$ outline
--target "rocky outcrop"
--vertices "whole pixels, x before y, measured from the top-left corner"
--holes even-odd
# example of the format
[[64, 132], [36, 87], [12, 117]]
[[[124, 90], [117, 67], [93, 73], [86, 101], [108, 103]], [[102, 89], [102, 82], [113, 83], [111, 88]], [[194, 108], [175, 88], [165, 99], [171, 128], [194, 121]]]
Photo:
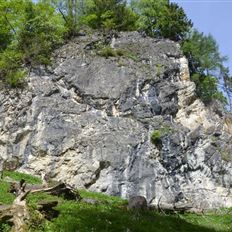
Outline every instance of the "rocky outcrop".
[[[187, 62], [181, 53], [179, 45], [171, 41], [145, 38], [138, 33], [120, 33], [114, 41], [114, 48], [107, 47], [109, 55], [106, 53], [104, 36], [96, 35], [78, 37], [54, 52], [53, 66], [46, 70], [35, 70], [28, 78], [28, 86], [22, 89], [1, 89], [0, 94], [0, 153], [3, 160], [18, 159], [19, 169], [38, 175], [44, 172], [52, 178], [64, 181], [74, 186], [121, 196], [127, 198], [135, 194], [146, 197], [152, 204], [165, 203], [186, 203], [198, 208], [232, 207], [230, 188], [232, 184], [231, 149], [231, 120], [213, 107], [207, 108], [195, 95], [195, 84], [190, 81]], [[160, 144], [152, 143], [151, 135], [155, 131]]]

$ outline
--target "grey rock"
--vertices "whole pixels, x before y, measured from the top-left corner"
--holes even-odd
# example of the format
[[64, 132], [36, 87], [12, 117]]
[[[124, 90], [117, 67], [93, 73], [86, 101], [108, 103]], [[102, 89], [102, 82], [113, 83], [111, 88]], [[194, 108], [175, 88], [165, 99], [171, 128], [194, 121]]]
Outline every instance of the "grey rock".
[[[28, 79], [28, 85], [23, 89], [0, 89], [0, 157], [5, 161], [17, 158], [17, 166], [19, 170], [38, 175], [44, 173], [53, 179], [64, 182], [76, 187], [120, 196], [127, 199], [131, 196], [140, 195], [156, 206], [160, 201], [164, 204], [190, 204], [195, 208], [212, 208], [232, 206], [230, 188], [232, 184], [231, 144], [232, 124], [224, 119], [213, 110], [208, 109], [195, 95], [195, 85], [189, 79], [188, 69], [186, 60], [182, 55], [179, 45], [169, 40], [160, 40], [144, 37], [137, 32], [119, 33], [115, 41], [115, 49], [121, 48], [133, 54], [134, 59], [128, 57], [127, 53], [121, 57], [111, 57], [107, 59], [99, 56], [96, 46], [89, 50], [83, 49], [93, 41], [98, 44], [104, 44], [104, 37], [98, 34], [76, 38], [54, 52], [53, 63], [48, 72], [44, 69], [34, 70]], [[159, 147], [152, 143], [150, 137], [154, 129], [161, 132], [161, 146]]]
[[128, 209], [133, 210], [147, 210], [148, 208], [148, 206], [146, 198], [142, 196], [132, 196], [134, 197], [130, 197], [129, 200], [128, 205]]

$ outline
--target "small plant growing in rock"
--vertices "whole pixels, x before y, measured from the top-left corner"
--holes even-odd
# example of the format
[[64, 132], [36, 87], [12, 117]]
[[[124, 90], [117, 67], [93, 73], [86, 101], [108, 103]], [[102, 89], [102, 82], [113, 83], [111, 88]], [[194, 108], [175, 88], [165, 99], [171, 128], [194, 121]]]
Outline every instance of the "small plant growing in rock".
[[128, 50], [121, 48], [116, 49], [109, 47], [111, 46], [107, 46], [102, 48], [98, 51], [98, 55], [99, 55], [106, 58], [113, 57], [123, 57], [131, 59], [134, 61], [138, 61], [138, 58], [136, 54]]
[[227, 162], [231, 162], [232, 158], [230, 153], [225, 151], [226, 152], [221, 152], [221, 157], [223, 161]]
[[103, 48], [97, 53], [101, 56], [107, 58], [112, 57], [116, 57], [117, 55], [116, 51], [112, 48], [109, 46]]
[[153, 144], [158, 145], [161, 143], [162, 143], [161, 138], [161, 134], [159, 130], [154, 130], [151, 135], [151, 140]]
[[153, 144], [157, 146], [157, 147], [161, 149], [162, 147], [162, 137], [169, 135], [173, 132], [173, 129], [170, 127], [166, 125], [162, 126], [159, 130], [154, 130], [151, 135], [151, 140]]
[[164, 66], [161, 64], [156, 64], [155, 68], [156, 66], [156, 70], [157, 76], [159, 76], [163, 73], [161, 72], [164, 72]]

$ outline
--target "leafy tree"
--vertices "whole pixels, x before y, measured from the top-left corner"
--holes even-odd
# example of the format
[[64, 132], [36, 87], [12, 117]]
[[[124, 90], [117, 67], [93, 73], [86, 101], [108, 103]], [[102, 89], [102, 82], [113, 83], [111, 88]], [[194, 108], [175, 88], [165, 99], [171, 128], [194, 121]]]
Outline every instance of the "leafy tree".
[[7, 49], [6, 48], [10, 42], [12, 37], [12, 34], [11, 29], [9, 25], [7, 25], [5, 16], [4, 15], [3, 13], [2, 15], [2, 10], [0, 10], [1, 14], [0, 15], [0, 26], [1, 24], [0, 33], [0, 51], [5, 50], [3, 49]]
[[188, 38], [183, 42], [182, 47], [184, 53], [189, 60], [189, 64], [190, 72], [192, 80], [196, 83], [197, 91], [198, 96], [206, 103], [208, 103], [214, 99], [217, 99], [226, 104], [225, 96], [224, 98], [223, 95], [218, 89], [218, 79], [219, 81], [221, 71], [224, 69], [223, 63], [227, 58], [220, 55], [219, 49], [217, 44], [214, 38], [210, 35], [206, 36], [202, 33], [195, 30], [190, 33]]
[[202, 33], [198, 32], [197, 30], [193, 30], [189, 35], [187, 39], [184, 42], [182, 46], [184, 53], [188, 58], [190, 63], [190, 70], [192, 73], [196, 72], [201, 73], [210, 74], [214, 75], [217, 70], [217, 69], [221, 69], [223, 65], [223, 62], [227, 60], [227, 58], [221, 55], [216, 41], [211, 34], [206, 36]]
[[52, 50], [56, 45], [62, 41], [63, 34], [65, 30], [62, 18], [50, 4], [42, 3], [35, 3], [30, 0], [10, 0], [0, 4], [0, 36], [1, 34], [0, 40], [1, 44], [0, 49], [0, 79], [8, 82], [11, 86], [15, 86], [22, 80], [25, 75], [27, 66], [35, 66], [39, 64], [48, 64]]
[[12, 86], [16, 86], [18, 82], [22, 79], [25, 74], [25, 70], [22, 66], [21, 58], [22, 56], [21, 52], [20, 52], [15, 49], [15, 45], [17, 42], [17, 33], [19, 29], [20, 22], [22, 18], [22, 13], [25, 1], [12, 0], [10, 1], [2, 1], [0, 4], [0, 79], [8, 83]]
[[25, 5], [24, 18], [21, 26], [17, 36], [18, 43], [17, 44], [17, 48], [22, 52], [23, 56], [23, 63], [29, 65], [34, 66], [40, 64], [48, 64], [50, 59], [50, 55], [55, 46], [62, 42], [63, 35], [65, 30], [61, 17], [56, 12], [54, 8], [50, 5], [45, 3], [40, 3], [36, 4], [29, 2]]
[[24, 77], [26, 73], [26, 71], [24, 67], [22, 66], [21, 59], [22, 55], [21, 53], [9, 48], [9, 49], [4, 50], [4, 52], [0, 53], [0, 78], [9, 84], [13, 87], [16, 87], [21, 81]]
[[122, 30], [126, 31], [127, 30], [134, 30], [135, 28], [135, 24], [137, 17], [135, 13], [130, 9], [132, 8], [127, 7], [126, 2], [125, 0], [91, 0], [88, 5], [86, 9], [86, 14], [84, 14], [82, 18], [82, 22], [95, 29], [101, 29], [112, 30], [110, 29]]
[[183, 9], [184, 8], [179, 7], [176, 3], [171, 3], [167, 0], [132, 0], [131, 5], [135, 12], [139, 15], [139, 20], [138, 18], [137, 25], [138, 29], [146, 32], [149, 36], [156, 37], [162, 37], [171, 39], [175, 41], [183, 40], [186, 33], [190, 30], [192, 26], [192, 22], [187, 17]]
[[81, 26], [81, 22], [80, 18], [87, 13], [87, 9], [91, 4], [91, 0], [40, 0], [40, 2], [47, 4], [49, 4], [55, 8], [61, 15], [65, 23], [65, 25], [67, 29], [66, 37], [71, 37], [76, 35], [80, 26]]

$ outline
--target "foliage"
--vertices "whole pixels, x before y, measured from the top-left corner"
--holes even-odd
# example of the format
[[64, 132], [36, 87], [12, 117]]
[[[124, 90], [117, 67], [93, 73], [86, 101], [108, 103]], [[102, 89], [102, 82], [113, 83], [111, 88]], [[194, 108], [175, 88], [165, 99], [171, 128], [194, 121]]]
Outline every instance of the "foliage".
[[138, 59], [137, 55], [128, 49], [119, 48], [115, 49], [110, 47], [111, 46], [104, 46], [106, 47], [102, 47], [97, 53], [99, 55], [106, 58], [113, 57], [123, 57], [131, 59], [134, 61], [138, 61]]
[[33, 176], [29, 174], [19, 172], [15, 171], [14, 172], [10, 171], [4, 171], [3, 173], [3, 177], [9, 177], [16, 181], [21, 181], [19, 180], [24, 179], [27, 183], [32, 184], [41, 184], [42, 182], [40, 178]]
[[89, 0], [41, 0], [39, 1], [45, 4], [48, 4], [54, 8], [55, 8], [58, 13], [59, 11], [60, 16], [62, 16], [64, 24], [65, 24], [66, 30], [65, 36], [69, 38], [76, 35], [78, 31], [79, 23], [80, 16], [82, 16], [86, 10], [86, 6], [88, 5]]
[[62, 38], [65, 31], [64, 23], [62, 23], [62, 18], [51, 5], [44, 3], [35, 3], [29, 0], [10, 0], [0, 4], [0, 36], [1, 34], [0, 40], [1, 44], [0, 49], [0, 79], [8, 83], [14, 87], [21, 83], [26, 74], [26, 66], [34, 67], [40, 65], [45, 65], [49, 64], [51, 52], [56, 46], [58, 44], [62, 42]]
[[162, 141], [161, 139], [166, 136], [172, 133], [173, 132], [172, 128], [166, 125], [162, 125], [160, 129], [158, 130], [154, 130], [151, 135], [151, 139], [152, 143], [158, 146], [162, 145]]
[[161, 134], [159, 130], [156, 130], [152, 132], [151, 137], [151, 141], [156, 145], [160, 142], [161, 136]]
[[116, 51], [112, 48], [109, 46], [107, 46], [103, 48], [98, 52], [99, 55], [106, 58], [111, 57], [116, 57], [117, 55]]
[[195, 82], [197, 90], [197, 94], [206, 104], [211, 102], [212, 100], [216, 99], [220, 101], [224, 104], [228, 103], [223, 95], [218, 89], [218, 83], [220, 76], [221, 71], [224, 70], [223, 62], [226, 60], [226, 57], [221, 56], [219, 50], [218, 46], [214, 38], [210, 35], [206, 36], [202, 33], [198, 32], [197, 30], [193, 30], [189, 35], [187, 40], [183, 42], [182, 47], [184, 53], [188, 59], [191, 77], [191, 79]]
[[203, 73], [207, 75], [211, 75], [215, 74], [215, 70], [216, 71], [222, 67], [222, 64], [227, 58], [220, 55], [219, 49], [217, 43], [214, 38], [210, 34], [206, 36], [202, 33], [198, 32], [197, 30], [193, 30], [188, 36], [186, 39], [187, 40], [183, 42], [182, 48], [185, 55], [189, 58], [190, 64], [190, 70], [191, 74], [194, 73], [198, 73], [202, 74]]
[[23, 56], [23, 63], [33, 66], [41, 64], [47, 65], [50, 61], [50, 56], [52, 51], [56, 45], [62, 42], [62, 37], [65, 31], [64, 25], [62, 25], [61, 19], [56, 13], [54, 8], [47, 4], [43, 3], [33, 4], [32, 2], [28, 2], [25, 6], [24, 13], [24, 19], [21, 27], [17, 36], [18, 43], [17, 48], [22, 52]]
[[21, 59], [22, 57], [22, 53], [13, 49], [6, 48], [1, 54], [0, 52], [0, 79], [4, 80], [5, 81], [10, 85], [13, 87], [17, 86], [24, 78], [26, 72], [25, 68], [22, 67]]
[[197, 88], [196, 91], [197, 95], [201, 98], [204, 103], [208, 104], [213, 100], [218, 100], [224, 104], [227, 104], [227, 100], [223, 94], [223, 93], [218, 90], [217, 80], [216, 77], [209, 75], [201, 75], [197, 73], [196, 73], [192, 75], [192, 79], [195, 83]]
[[87, 8], [87, 12], [81, 19], [83, 23], [95, 29], [100, 29], [111, 30], [113, 29], [125, 31], [130, 30], [134, 30], [135, 28], [135, 24], [137, 17], [135, 13], [126, 5], [126, 1], [122, 0], [92, 0], [92, 1]]
[[167, 38], [171, 39], [175, 41], [183, 40], [186, 33], [190, 30], [192, 26], [192, 22], [187, 17], [183, 9], [175, 3], [170, 3], [166, 0], [133, 0], [132, 3], [132, 7], [139, 16], [139, 18], [137, 22], [137, 26], [139, 30], [145, 31], [149, 36], [156, 37], [160, 37]]
[[15, 196], [12, 194], [8, 192], [10, 185], [10, 184], [1, 180], [0, 181], [0, 203], [3, 204], [11, 204], [13, 201]]

